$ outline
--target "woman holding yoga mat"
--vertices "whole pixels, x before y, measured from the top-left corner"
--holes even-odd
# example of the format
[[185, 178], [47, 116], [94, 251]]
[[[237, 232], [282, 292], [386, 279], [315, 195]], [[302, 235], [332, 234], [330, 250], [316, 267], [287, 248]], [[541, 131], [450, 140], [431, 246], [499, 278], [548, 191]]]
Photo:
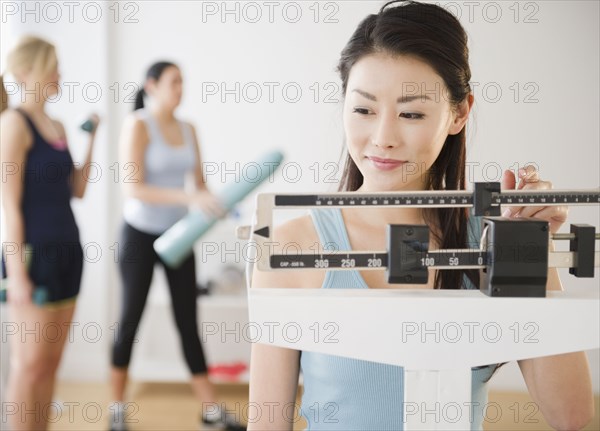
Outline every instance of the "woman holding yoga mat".
[[[197, 328], [196, 287], [195, 259], [192, 252], [178, 268], [166, 267], [152, 247], [157, 238], [185, 215], [189, 205], [197, 206], [206, 213], [216, 217], [224, 216], [225, 210], [214, 195], [208, 190], [203, 177], [199, 145], [193, 126], [178, 119], [175, 114], [182, 97], [182, 74], [177, 65], [169, 62], [157, 62], [148, 69], [143, 89], [137, 95], [134, 113], [127, 118], [123, 126], [120, 145], [122, 167], [133, 166], [131, 177], [123, 185], [126, 198], [124, 204], [124, 222], [120, 239], [119, 266], [122, 282], [122, 306], [118, 333], [113, 347], [111, 381], [113, 399], [116, 403], [112, 409], [111, 426], [113, 430], [127, 430], [127, 414], [124, 403], [128, 367], [134, 339], [145, 305], [152, 279], [154, 264], [159, 263], [164, 265], [171, 296], [174, 314], [186, 362], [192, 375], [191, 384], [199, 403], [216, 403], [215, 389], [208, 378], [207, 367]], [[201, 426], [206, 428], [245, 429], [233, 422], [229, 422], [219, 409], [212, 408], [202, 412]], [[195, 189], [189, 193], [183, 188], [187, 176], [193, 177]], [[149, 106], [145, 108], [144, 97], [148, 96]]]
[[[6, 415], [10, 430], [42, 430], [48, 427], [48, 415], [41, 413], [51, 404], [56, 374], [74, 312], [83, 269], [83, 251], [80, 244], [79, 231], [69, 202], [73, 196], [83, 198], [88, 180], [86, 173], [90, 163], [99, 117], [94, 116], [84, 163], [79, 169], [73, 164], [63, 124], [47, 115], [45, 104], [60, 92], [60, 77], [55, 47], [45, 40], [31, 36], [23, 36], [7, 56], [7, 68], [21, 88], [20, 104], [8, 110], [6, 93], [1, 79], [2, 101], [0, 121], [1, 158], [3, 166], [2, 197], [6, 231], [3, 240], [3, 262], [7, 277], [7, 293], [10, 321], [19, 328], [36, 328], [30, 336], [9, 335], [10, 351], [10, 368], [4, 405], [18, 406], [18, 414]], [[46, 336], [39, 334], [51, 327], [63, 328], [58, 333]], [[36, 294], [44, 291], [43, 300]]]

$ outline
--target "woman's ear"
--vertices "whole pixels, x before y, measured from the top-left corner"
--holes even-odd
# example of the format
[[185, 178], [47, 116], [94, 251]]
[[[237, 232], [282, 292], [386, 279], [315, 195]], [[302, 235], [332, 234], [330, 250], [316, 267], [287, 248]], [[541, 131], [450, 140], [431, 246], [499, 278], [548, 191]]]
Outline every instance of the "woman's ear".
[[474, 97], [472, 93], [469, 93], [465, 100], [459, 104], [456, 108], [453, 109], [453, 113], [454, 117], [449, 129], [449, 135], [454, 135], [458, 134], [462, 130], [468, 119], [474, 101]]
[[22, 84], [24, 84], [34, 77], [33, 75], [33, 71], [31, 70], [24, 70], [26, 71], [21, 71], [18, 73], [14, 74], [14, 77], [16, 81]]
[[153, 95], [157, 83], [155, 79], [151, 78], [148, 78], [143, 87], [146, 95]]

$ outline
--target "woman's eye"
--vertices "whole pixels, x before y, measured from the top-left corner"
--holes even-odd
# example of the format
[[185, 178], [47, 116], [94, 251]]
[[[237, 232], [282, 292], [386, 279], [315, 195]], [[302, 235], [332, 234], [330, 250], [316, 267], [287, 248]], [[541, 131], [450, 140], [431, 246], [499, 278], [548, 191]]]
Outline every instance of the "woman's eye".
[[401, 117], [413, 120], [419, 120], [423, 118], [424, 116], [424, 114], [411, 113], [401, 113], [400, 116]]
[[363, 115], [367, 115], [371, 112], [366, 108], [354, 108], [353, 112], [356, 113]]

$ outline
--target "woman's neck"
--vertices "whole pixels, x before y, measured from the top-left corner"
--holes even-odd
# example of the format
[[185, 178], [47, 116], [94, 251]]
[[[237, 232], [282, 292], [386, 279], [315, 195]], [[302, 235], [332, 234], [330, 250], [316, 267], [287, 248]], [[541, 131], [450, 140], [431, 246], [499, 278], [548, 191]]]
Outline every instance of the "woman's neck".
[[[409, 207], [402, 207], [380, 208], [364, 207], [366, 208], [354, 209], [350, 208], [344, 212], [358, 221], [366, 225], [375, 227], [382, 226], [389, 224], [424, 224], [423, 208]], [[426, 183], [425, 178], [420, 178], [412, 182], [393, 187], [389, 190], [385, 190], [380, 187], [376, 187], [366, 182], [358, 189], [354, 192], [363, 194], [376, 193], [417, 192], [426, 190]]]
[[151, 113], [160, 123], [167, 123], [171, 122], [176, 121], [175, 115], [174, 114], [174, 110], [170, 109], [166, 109], [159, 106], [154, 106], [149, 109]]
[[422, 208], [367, 208], [344, 208], [343, 212], [348, 220], [367, 228], [381, 229], [389, 224], [425, 224]]
[[30, 100], [31, 98], [20, 104], [19, 108], [32, 116], [41, 116], [45, 115], [45, 107], [46, 101], [40, 97], [36, 97], [36, 100]]

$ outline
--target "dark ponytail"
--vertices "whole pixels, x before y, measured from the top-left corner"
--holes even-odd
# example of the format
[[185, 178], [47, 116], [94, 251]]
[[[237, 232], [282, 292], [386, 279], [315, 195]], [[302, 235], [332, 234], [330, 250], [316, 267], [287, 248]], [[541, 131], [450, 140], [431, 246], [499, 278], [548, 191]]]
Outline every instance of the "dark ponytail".
[[8, 108], [8, 95], [4, 86], [3, 76], [1, 74], [0, 77], [0, 90], [1, 100], [0, 109], [0, 113], [2, 112]]
[[[177, 67], [177, 65], [171, 62], [161, 61], [153, 64], [148, 70], [146, 74], [146, 82], [150, 79], [157, 81], [159, 80], [165, 70], [170, 67]], [[134, 111], [140, 109], [144, 108], [144, 97], [146, 93], [143, 87], [138, 91], [135, 101]]]
[[144, 107], [144, 97], [146, 93], [143, 87], [137, 92], [137, 93], [135, 101], [134, 111], [145, 108]]

